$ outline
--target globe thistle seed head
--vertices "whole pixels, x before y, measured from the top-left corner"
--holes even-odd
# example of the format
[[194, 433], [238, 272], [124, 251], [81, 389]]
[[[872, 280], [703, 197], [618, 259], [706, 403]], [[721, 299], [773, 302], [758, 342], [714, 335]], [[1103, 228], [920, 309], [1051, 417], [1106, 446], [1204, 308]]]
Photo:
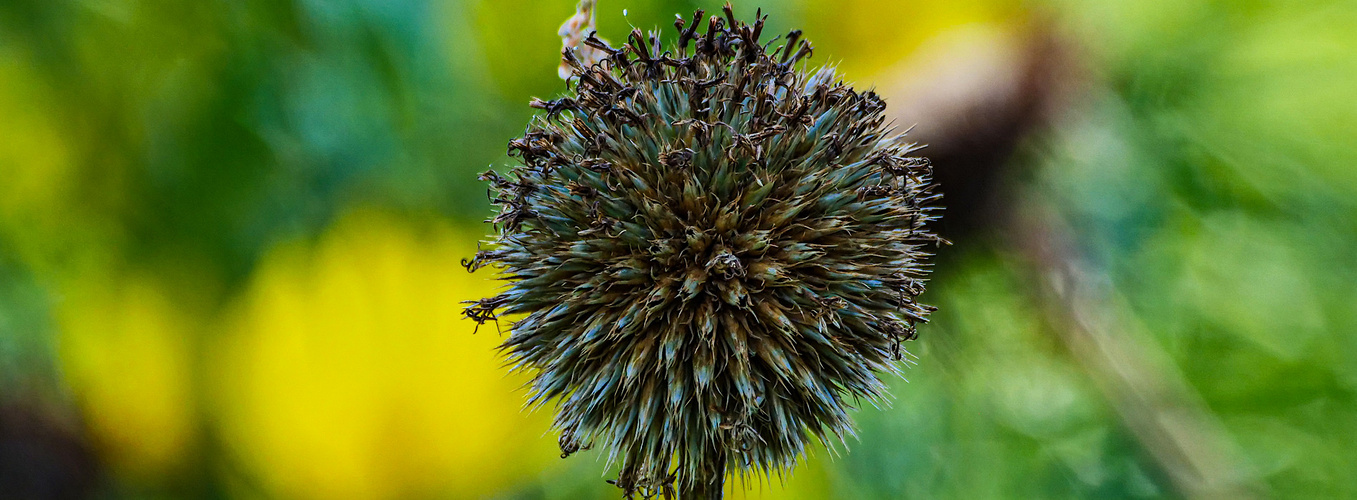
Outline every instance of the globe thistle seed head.
[[533, 372], [530, 406], [554, 401], [563, 456], [589, 445], [600, 446], [623, 467], [615, 483], [630, 493], [656, 494], [722, 476], [728, 470], [765, 473], [789, 469], [813, 438], [827, 442], [853, 432], [848, 411], [859, 401], [878, 402], [887, 394], [881, 375], [897, 373], [905, 342], [933, 309], [915, 300], [924, 290], [929, 245], [942, 241], [927, 229], [935, 217], [931, 166], [885, 124], [884, 103], [874, 92], [857, 93], [827, 68], [805, 73], [803, 60], [812, 50], [797, 31], [762, 43], [763, 16], [750, 25], [736, 20], [728, 5], [722, 17], [679, 19], [677, 41], [665, 50], [657, 33], [632, 32], [626, 44], [617, 49], [590, 35], [582, 44], [597, 52], [587, 64], [569, 47], [563, 54], [574, 88], [560, 99], [530, 103], [543, 111], [508, 148], [520, 162], [508, 174], [482, 173], [500, 210], [492, 220], [498, 237], [464, 265], [473, 270], [489, 263], [501, 268], [506, 285], [501, 294], [470, 303], [465, 314], [479, 322], [515, 315], [502, 348], [513, 367]]

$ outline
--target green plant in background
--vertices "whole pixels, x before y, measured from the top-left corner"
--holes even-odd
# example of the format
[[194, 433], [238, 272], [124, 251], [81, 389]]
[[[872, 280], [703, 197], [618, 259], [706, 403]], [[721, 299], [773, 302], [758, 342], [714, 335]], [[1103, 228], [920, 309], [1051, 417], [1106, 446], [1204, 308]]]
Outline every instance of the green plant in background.
[[[459, 318], [462, 300], [490, 296], [489, 272], [450, 274], [490, 210], [472, 176], [504, 157], [503, 141], [521, 133], [534, 110], [520, 104], [557, 93], [557, 26], [576, 0], [289, 0], [183, 1], [11, 0], [0, 2], [0, 280], [0, 498], [33, 498], [26, 486], [64, 485], [58, 498], [276, 498], [280, 499], [513, 498], [551, 500], [620, 496], [597, 476], [604, 446], [555, 461], [547, 413], [517, 416], [520, 397], [508, 393], [534, 373], [504, 377], [492, 348], [504, 339]], [[876, 91], [933, 161], [950, 211], [929, 229], [959, 243], [936, 261], [926, 301], [941, 308], [909, 346], [921, 366], [909, 380], [883, 375], [893, 405], [848, 412], [861, 439], [836, 458], [812, 438], [793, 475], [728, 481], [727, 497], [794, 499], [995, 498], [1241, 498], [1353, 498], [1357, 482], [1357, 317], [1357, 141], [1352, 141], [1357, 83], [1357, 1], [1272, 1], [759, 0], [734, 3], [742, 19], [763, 7], [769, 35], [800, 27], [814, 35], [817, 53], [842, 57], [835, 74]], [[598, 13], [599, 34], [621, 42], [632, 27], [669, 26], [673, 12], [721, 12], [717, 0], [608, 1]], [[999, 200], [986, 212], [955, 179], [992, 170]], [[1071, 262], [1093, 294], [1066, 294]], [[976, 211], [973, 237], [958, 234], [966, 219], [959, 207]], [[1039, 128], [1015, 115], [1050, 108]]]
[[933, 309], [915, 300], [924, 289], [928, 245], [942, 241], [926, 227], [935, 218], [931, 165], [886, 124], [884, 103], [874, 92], [858, 93], [838, 80], [831, 68], [807, 73], [801, 63], [812, 51], [798, 31], [762, 42], [763, 15], [750, 25], [736, 19], [729, 4], [702, 29], [703, 11], [676, 21], [678, 41], [666, 51], [657, 32], [645, 35], [637, 28], [620, 50], [590, 35], [572, 48], [568, 23], [563, 75], [576, 85], [565, 98], [531, 103], [544, 111], [508, 149], [521, 161], [507, 176], [485, 171], [501, 213], [493, 219], [499, 238], [465, 264], [470, 271], [494, 263], [511, 284], [499, 295], [471, 302], [465, 315], [483, 324], [502, 315], [523, 315], [502, 345], [515, 369], [534, 373], [530, 406], [555, 401], [563, 457], [597, 443], [622, 467], [614, 483], [630, 495], [672, 497], [676, 486], [684, 498], [720, 498], [726, 471], [765, 474], [789, 470], [814, 438], [831, 447], [853, 432], [849, 413], [857, 401], [880, 402], [887, 395], [882, 373], [898, 373], [903, 346]]

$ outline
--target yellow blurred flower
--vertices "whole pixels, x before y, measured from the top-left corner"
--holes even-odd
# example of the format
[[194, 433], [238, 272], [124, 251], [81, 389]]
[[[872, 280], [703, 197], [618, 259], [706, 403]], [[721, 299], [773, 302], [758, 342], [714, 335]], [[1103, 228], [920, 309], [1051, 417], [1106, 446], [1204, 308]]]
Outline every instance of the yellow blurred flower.
[[[808, 37], [815, 42], [816, 63], [835, 63], [848, 80], [867, 83], [891, 77], [892, 69], [914, 52], [935, 39], [946, 38], [955, 32], [969, 32], [977, 29], [1006, 31], [1006, 26], [1023, 19], [1021, 3], [1011, 0], [960, 0], [952, 2], [934, 2], [919, 0], [808, 0], [805, 4], [805, 30]], [[912, 68], [916, 72], [926, 72], [925, 68]]]
[[473, 335], [474, 323], [461, 319], [461, 300], [483, 296], [495, 285], [483, 275], [470, 275], [458, 263], [474, 253], [475, 236], [440, 226], [420, 231], [391, 217], [365, 212], [341, 220], [317, 245], [285, 244], [266, 257], [228, 324], [230, 330], [212, 354], [217, 392], [215, 409], [226, 446], [272, 493], [283, 498], [378, 499], [452, 493], [457, 497], [478, 497], [513, 487], [515, 479], [534, 473], [555, 457], [555, 441], [546, 434], [546, 414], [521, 414], [523, 377], [507, 376], [494, 347], [500, 339], [492, 327]]
[[94, 440], [105, 459], [122, 476], [135, 482], [156, 480], [171, 476], [192, 450], [196, 418], [193, 407], [191, 325], [183, 310], [153, 281], [137, 275], [102, 278], [91, 273], [65, 287], [56, 315], [60, 326], [59, 357], [64, 379], [78, 400]]

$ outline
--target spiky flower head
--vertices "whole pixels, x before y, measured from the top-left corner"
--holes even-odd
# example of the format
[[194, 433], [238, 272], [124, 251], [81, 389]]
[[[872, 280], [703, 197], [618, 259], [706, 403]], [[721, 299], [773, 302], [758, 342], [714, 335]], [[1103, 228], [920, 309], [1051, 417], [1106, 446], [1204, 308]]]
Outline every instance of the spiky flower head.
[[798, 30], [762, 43], [763, 15], [750, 25], [735, 19], [728, 4], [721, 17], [677, 19], [677, 41], [665, 51], [658, 33], [631, 32], [628, 43], [617, 49], [589, 35], [581, 49], [563, 52], [574, 88], [558, 100], [531, 103], [544, 111], [508, 149], [521, 161], [509, 174], [483, 173], [501, 210], [493, 220], [498, 238], [464, 264], [471, 270], [491, 263], [500, 266], [507, 285], [501, 294], [470, 303], [465, 313], [478, 322], [519, 315], [502, 346], [513, 368], [532, 372], [530, 406], [555, 401], [563, 455], [597, 444], [622, 465], [616, 484], [631, 494], [670, 494], [674, 485], [697, 496], [718, 496], [726, 470], [769, 474], [790, 468], [813, 438], [828, 443], [852, 432], [849, 410], [859, 401], [878, 402], [887, 394], [881, 375], [898, 372], [902, 346], [932, 309], [915, 301], [924, 288], [929, 245], [941, 241], [925, 227], [933, 220], [931, 168], [883, 119], [884, 102], [873, 92], [858, 93], [838, 80], [831, 68], [805, 73], [803, 60], [812, 50]]

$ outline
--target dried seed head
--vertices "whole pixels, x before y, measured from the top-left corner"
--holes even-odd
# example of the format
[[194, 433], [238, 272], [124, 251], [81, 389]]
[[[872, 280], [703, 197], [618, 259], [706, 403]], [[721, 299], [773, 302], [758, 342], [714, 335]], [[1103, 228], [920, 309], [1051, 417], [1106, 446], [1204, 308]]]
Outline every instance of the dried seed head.
[[509, 315], [518, 317], [502, 347], [514, 367], [532, 372], [531, 404], [555, 401], [563, 455], [598, 444], [623, 466], [615, 484], [634, 494], [653, 495], [718, 481], [727, 469], [761, 474], [790, 468], [812, 438], [828, 442], [852, 432], [848, 411], [858, 400], [878, 401], [886, 395], [881, 374], [898, 372], [902, 345], [933, 309], [916, 301], [925, 281], [929, 245], [942, 241], [926, 228], [935, 217], [931, 164], [908, 155], [914, 148], [891, 133], [883, 117], [884, 103], [872, 92], [858, 93], [838, 80], [829, 68], [806, 74], [798, 64], [812, 51], [797, 31], [761, 45], [762, 15], [751, 25], [736, 20], [727, 5], [724, 18], [712, 16], [700, 33], [701, 10], [688, 22], [677, 20], [678, 43], [664, 50], [658, 33], [631, 32], [627, 45], [616, 49], [591, 36], [581, 43], [595, 51], [588, 65], [569, 46], [563, 53], [574, 92], [556, 101], [533, 101], [544, 112], [508, 150], [522, 162], [506, 175], [483, 173], [501, 213], [493, 219], [498, 239], [468, 262], [468, 269], [496, 263], [508, 284], [502, 294], [470, 303], [466, 315], [480, 323]]

